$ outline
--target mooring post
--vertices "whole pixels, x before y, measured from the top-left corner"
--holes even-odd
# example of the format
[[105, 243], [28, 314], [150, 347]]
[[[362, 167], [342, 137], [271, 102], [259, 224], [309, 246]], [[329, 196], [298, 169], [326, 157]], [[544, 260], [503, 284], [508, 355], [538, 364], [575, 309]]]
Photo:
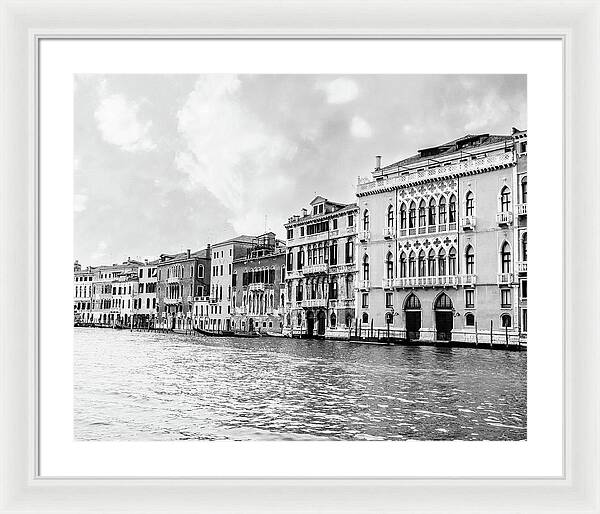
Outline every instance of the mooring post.
[[508, 334], [508, 326], [505, 325], [505, 333], [506, 347], [508, 348], [509, 343]]
[[476, 349], [478, 345], [478, 327], [477, 320], [475, 320], [475, 339]]
[[490, 346], [493, 346], [493, 337], [492, 333], [493, 329], [493, 320], [490, 320]]
[[373, 338], [373, 319], [371, 319], [370, 335], [371, 338]]

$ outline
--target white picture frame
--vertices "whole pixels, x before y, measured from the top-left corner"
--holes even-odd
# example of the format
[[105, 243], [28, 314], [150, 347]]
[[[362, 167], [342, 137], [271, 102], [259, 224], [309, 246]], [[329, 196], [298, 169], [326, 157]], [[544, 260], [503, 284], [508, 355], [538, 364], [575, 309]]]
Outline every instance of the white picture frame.
[[[0, 207], [1, 266], [0, 271], [1, 360], [0, 435], [0, 512], [124, 512], [413, 512], [417, 510], [443, 512], [479, 511], [494, 512], [600, 512], [599, 391], [598, 283], [600, 216], [594, 204], [598, 186], [598, 120], [600, 3], [577, 0], [564, 4], [536, 0], [462, 3], [378, 1], [368, 2], [305, 1], [287, 4], [270, 1], [177, 2], [99, 1], [66, 4], [55, 0], [1, 1], [0, 22], [1, 66], [0, 167], [2, 179]], [[502, 38], [558, 38], [564, 42], [565, 91], [564, 251], [565, 475], [556, 479], [354, 479], [350, 480], [236, 479], [53, 479], [36, 477], [36, 426], [38, 307], [38, 238], [36, 126], [37, 93], [36, 74], [36, 44], [43, 35], [70, 37], [247, 37]]]

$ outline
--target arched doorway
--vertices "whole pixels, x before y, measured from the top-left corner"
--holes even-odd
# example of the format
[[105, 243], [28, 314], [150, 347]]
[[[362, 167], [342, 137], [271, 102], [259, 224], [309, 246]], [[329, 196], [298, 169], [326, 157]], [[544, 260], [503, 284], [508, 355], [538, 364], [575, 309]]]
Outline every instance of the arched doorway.
[[442, 341], [450, 341], [453, 327], [453, 307], [451, 299], [444, 292], [437, 297], [434, 305], [436, 324], [436, 339]]
[[314, 314], [312, 310], [308, 310], [306, 314], [307, 332], [307, 334], [309, 338], [313, 336], [314, 330]]
[[325, 333], [326, 321], [326, 315], [324, 311], [323, 310], [319, 310], [317, 316], [317, 334], [320, 335], [324, 335]]
[[253, 332], [254, 330], [254, 322], [253, 318], [250, 318], [248, 324], [249, 328], [249, 332]]
[[404, 306], [406, 325], [406, 331], [407, 339], [412, 340], [417, 340], [420, 338], [421, 318], [421, 305], [420, 301], [416, 295], [411, 293], [406, 299]]

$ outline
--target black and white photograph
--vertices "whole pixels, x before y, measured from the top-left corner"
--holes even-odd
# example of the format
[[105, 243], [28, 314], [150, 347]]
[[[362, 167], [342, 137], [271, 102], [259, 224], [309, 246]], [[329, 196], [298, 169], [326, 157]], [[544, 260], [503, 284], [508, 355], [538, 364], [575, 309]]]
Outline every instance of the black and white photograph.
[[73, 289], [73, 436], [76, 441], [399, 441], [527, 441], [527, 76], [523, 74], [350, 74], [74, 74], [73, 209], [74, 222]]

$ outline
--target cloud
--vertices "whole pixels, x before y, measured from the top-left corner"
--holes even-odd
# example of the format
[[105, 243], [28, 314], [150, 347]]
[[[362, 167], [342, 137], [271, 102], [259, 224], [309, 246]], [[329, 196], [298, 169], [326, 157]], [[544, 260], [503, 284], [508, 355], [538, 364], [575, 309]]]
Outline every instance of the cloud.
[[346, 78], [339, 78], [324, 84], [318, 84], [317, 88], [325, 91], [328, 103], [333, 104], [341, 104], [349, 102], [357, 98], [359, 91], [357, 83], [354, 80]]
[[86, 209], [87, 205], [88, 196], [83, 194], [75, 194], [74, 197], [74, 212], [78, 212], [76, 213], [82, 212]]
[[92, 254], [91, 257], [92, 262], [104, 262], [108, 255], [107, 255], [106, 251], [108, 246], [106, 242], [104, 241], [100, 241], [97, 246], [95, 250]]
[[371, 137], [372, 133], [372, 129], [368, 122], [363, 118], [359, 116], [353, 116], [350, 127], [350, 131], [352, 135], [358, 138], [367, 138]]
[[295, 156], [297, 147], [284, 136], [281, 131], [270, 128], [262, 119], [245, 107], [241, 100], [242, 82], [235, 75], [206, 75], [199, 78], [178, 114], [178, 129], [186, 148], [175, 156], [176, 167], [188, 176], [190, 188], [206, 188], [218, 199], [229, 212], [228, 220], [238, 232], [254, 231], [264, 225], [264, 215], [269, 206], [279, 202], [288, 195], [294, 179], [281, 173], [281, 167]]
[[[149, 132], [152, 126], [151, 120], [143, 123], [138, 120], [139, 104], [126, 100], [122, 94], [113, 94], [103, 97], [94, 113], [98, 129], [106, 142], [113, 144], [128, 152], [147, 151], [154, 150], [156, 146], [149, 137]], [[100, 92], [104, 91], [106, 87], [99, 87]]]

